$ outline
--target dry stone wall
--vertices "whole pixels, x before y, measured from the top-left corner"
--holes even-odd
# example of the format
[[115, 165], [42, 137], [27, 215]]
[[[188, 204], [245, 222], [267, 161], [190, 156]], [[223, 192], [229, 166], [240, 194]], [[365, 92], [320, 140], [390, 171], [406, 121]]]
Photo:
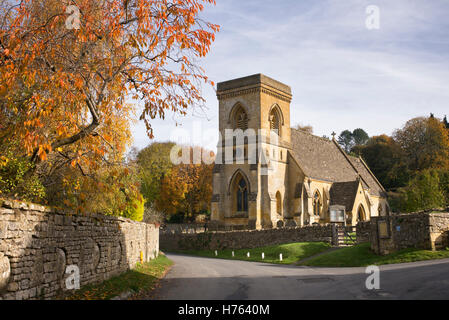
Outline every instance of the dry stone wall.
[[[404, 248], [414, 248], [432, 250], [444, 249], [449, 246], [449, 213], [445, 212], [418, 212], [420, 213], [398, 214], [392, 215], [388, 217], [372, 217], [370, 224], [370, 240], [372, 250], [378, 254], [388, 254]], [[386, 228], [383, 232], [379, 224], [384, 224]]]
[[123, 218], [98, 215], [71, 215], [63, 214], [42, 206], [12, 201], [0, 201], [0, 299], [45, 299], [54, 297], [68, 292], [66, 281], [69, 276], [66, 272], [67, 266], [74, 265], [79, 268], [81, 286], [92, 283], [100, 282], [134, 267], [139, 261], [148, 261], [156, 257], [159, 251], [159, 229], [155, 225], [138, 222]]
[[207, 249], [214, 250], [227, 248], [232, 249], [253, 248], [271, 245], [296, 242], [307, 242], [305, 241], [316, 242], [320, 241], [332, 243], [332, 229], [329, 224], [324, 226], [311, 226], [257, 230], [235, 231], [220, 231], [197, 233], [165, 233], [160, 235], [160, 244], [161, 250], [169, 251]]
[[370, 240], [370, 234], [371, 222], [369, 221], [359, 221], [356, 226], [356, 239], [357, 243], [362, 243], [371, 241]]

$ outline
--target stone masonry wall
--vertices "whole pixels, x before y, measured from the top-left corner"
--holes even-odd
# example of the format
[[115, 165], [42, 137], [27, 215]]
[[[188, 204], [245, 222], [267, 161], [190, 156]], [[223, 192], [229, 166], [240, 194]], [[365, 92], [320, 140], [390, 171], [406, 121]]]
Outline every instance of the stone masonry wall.
[[370, 240], [370, 230], [371, 226], [370, 225], [370, 221], [359, 221], [356, 226], [356, 239], [357, 243], [369, 242]]
[[429, 224], [430, 228], [429, 229], [430, 233], [431, 249], [433, 250], [444, 249], [449, 247], [449, 213], [433, 213], [429, 215]]
[[71, 215], [63, 214], [42, 206], [17, 202], [0, 200], [0, 299], [48, 299], [67, 292], [65, 281], [70, 274], [65, 273], [67, 265], [76, 265], [80, 270], [80, 286], [92, 283], [100, 282], [134, 267], [137, 262], [150, 260], [158, 255], [159, 247], [159, 230], [156, 226], [123, 218], [98, 215]]
[[[417, 213], [401, 214], [392, 215], [388, 217], [376, 217], [371, 219], [370, 228], [370, 237], [371, 247], [373, 251], [379, 254], [388, 254], [406, 248], [414, 248], [432, 250], [442, 249], [449, 246], [449, 213], [444, 212], [438, 213], [421, 212]], [[378, 230], [379, 220], [386, 220], [389, 233], [387, 237], [381, 237]]]
[[220, 249], [234, 249], [251, 248], [295, 242], [316, 241], [321, 241], [331, 243], [332, 239], [332, 230], [330, 225], [324, 226], [313, 226], [286, 228], [257, 230], [237, 231], [220, 231], [200, 233], [165, 233], [160, 235], [160, 244], [161, 250], [172, 251], [198, 249], [207, 249], [211, 250]]

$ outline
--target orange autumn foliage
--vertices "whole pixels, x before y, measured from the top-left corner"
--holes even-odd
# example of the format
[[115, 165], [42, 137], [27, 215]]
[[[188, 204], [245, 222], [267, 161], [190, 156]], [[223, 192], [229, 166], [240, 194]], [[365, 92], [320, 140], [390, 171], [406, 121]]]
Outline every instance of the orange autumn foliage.
[[[204, 3], [214, 4], [214, 0], [130, 0], [125, 2], [117, 0], [82, 0], [74, 2], [55, 0], [24, 0], [19, 3], [6, 1], [0, 2], [0, 15], [2, 23], [0, 29], [0, 141], [20, 141], [22, 149], [34, 163], [46, 161], [53, 152], [69, 159], [72, 166], [83, 165], [91, 166], [93, 162], [121, 156], [130, 140], [129, 127], [130, 121], [138, 110], [136, 105], [126, 101], [141, 101], [140, 119], [145, 122], [149, 137], [153, 135], [150, 119], [164, 116], [166, 109], [183, 114], [189, 106], [203, 102], [198, 85], [202, 82], [211, 83], [198, 66], [195, 59], [206, 55], [219, 27], [201, 20], [199, 16]], [[66, 24], [69, 15], [65, 13], [68, 4], [76, 4], [81, 13], [79, 29], [67, 29]]]
[[[165, 176], [162, 181], [160, 194], [155, 203], [156, 210], [163, 212], [169, 216], [174, 214], [181, 213], [186, 217], [190, 218], [199, 213], [210, 210], [210, 203], [212, 195], [212, 174], [213, 164], [194, 164], [181, 164], [173, 166]], [[201, 149], [202, 152], [211, 152], [206, 150]]]

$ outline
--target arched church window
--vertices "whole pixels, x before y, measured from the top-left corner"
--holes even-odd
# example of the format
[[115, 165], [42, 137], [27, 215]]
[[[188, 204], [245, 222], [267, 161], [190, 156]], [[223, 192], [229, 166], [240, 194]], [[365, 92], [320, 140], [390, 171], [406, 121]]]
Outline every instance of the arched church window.
[[244, 109], [240, 106], [239, 106], [234, 115], [234, 129], [248, 130], [248, 117]]
[[366, 215], [365, 210], [363, 206], [364, 205], [360, 205], [357, 212], [357, 217], [358, 221], [365, 221], [366, 219]]
[[282, 198], [280, 193], [279, 190], [276, 194], [276, 212], [280, 215], [282, 215]]
[[381, 216], [382, 214], [382, 206], [379, 202], [378, 207], [378, 215]]
[[237, 187], [237, 211], [240, 212], [247, 212], [248, 210], [248, 190], [247, 185], [245, 179], [241, 177]]
[[277, 132], [279, 135], [280, 133], [280, 118], [278, 113], [276, 109], [274, 108], [273, 108], [270, 113], [269, 119], [270, 123], [270, 129]]
[[321, 204], [322, 206], [321, 200], [321, 196], [317, 189], [314, 195], [313, 200], [313, 211], [314, 215], [319, 216], [320, 216], [321, 212]]

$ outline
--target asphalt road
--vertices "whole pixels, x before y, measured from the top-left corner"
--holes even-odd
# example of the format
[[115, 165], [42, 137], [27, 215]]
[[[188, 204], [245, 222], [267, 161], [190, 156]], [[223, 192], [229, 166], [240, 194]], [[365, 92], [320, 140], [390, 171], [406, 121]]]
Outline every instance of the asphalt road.
[[365, 282], [369, 274], [365, 274], [365, 268], [321, 268], [271, 264], [231, 260], [196, 257], [174, 254], [168, 254], [175, 264], [167, 275], [161, 282], [161, 287], [154, 292], [153, 299], [187, 300], [227, 300], [266, 299], [270, 300], [345, 299], [449, 299], [449, 259], [445, 259], [401, 264], [380, 266], [380, 290], [366, 290]]

